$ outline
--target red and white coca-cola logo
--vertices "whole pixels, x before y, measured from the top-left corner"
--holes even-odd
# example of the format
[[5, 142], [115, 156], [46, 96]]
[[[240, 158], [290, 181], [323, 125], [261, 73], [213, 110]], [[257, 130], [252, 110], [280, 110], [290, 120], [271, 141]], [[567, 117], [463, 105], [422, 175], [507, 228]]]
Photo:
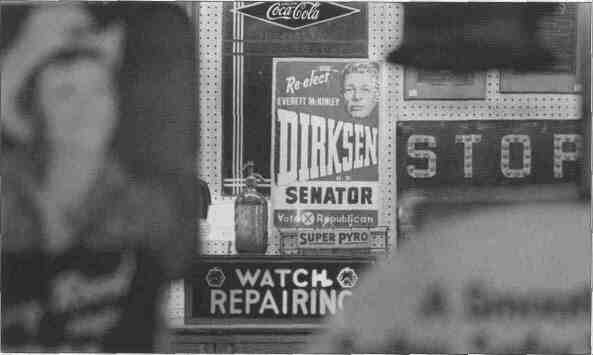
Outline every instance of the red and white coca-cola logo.
[[267, 19], [272, 20], [284, 19], [287, 20], [309, 20], [314, 21], [319, 19], [319, 2], [310, 2], [288, 3], [277, 2], [270, 6], [267, 11], [266, 14]]

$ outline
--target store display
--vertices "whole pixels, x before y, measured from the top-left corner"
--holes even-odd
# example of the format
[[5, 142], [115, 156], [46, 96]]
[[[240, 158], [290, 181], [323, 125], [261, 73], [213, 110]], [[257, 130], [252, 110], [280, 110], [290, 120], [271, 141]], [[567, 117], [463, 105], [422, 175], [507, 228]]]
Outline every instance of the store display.
[[[367, 2], [332, 3], [326, 2], [220, 2], [221, 39], [215, 35], [217, 26], [204, 25], [212, 35], [203, 35], [207, 32], [203, 30], [199, 33], [212, 41], [206, 45], [208, 54], [219, 44], [222, 57], [220, 72], [222, 100], [226, 103], [221, 106], [221, 158], [223, 184], [221, 193], [226, 196], [235, 196], [239, 191], [235, 182], [242, 177], [241, 166], [246, 161], [254, 161], [257, 171], [268, 179], [273, 176], [270, 170], [271, 142], [271, 115], [273, 63], [274, 58], [306, 56], [324, 58], [368, 58], [369, 23]], [[300, 20], [276, 18], [270, 22], [266, 17], [267, 10], [278, 11], [281, 7], [286, 14], [305, 13], [301, 9], [310, 9], [317, 4], [318, 19]], [[259, 191], [269, 196], [270, 190], [261, 183]], [[207, 85], [211, 87], [215, 82], [209, 81]], [[212, 19], [212, 13], [204, 17]], [[211, 95], [209, 99], [215, 99], [215, 95]], [[219, 72], [215, 69], [211, 75]]]
[[[185, 328], [179, 331], [179, 352], [194, 352], [199, 347], [214, 353], [303, 353], [299, 345], [311, 341], [328, 320], [334, 329], [345, 326], [348, 302], [364, 295], [361, 302], [373, 308], [361, 330], [336, 339], [338, 349], [347, 349], [361, 334], [384, 335], [404, 350], [418, 339], [425, 353], [469, 352], [511, 353], [517, 343], [525, 342], [532, 353], [563, 353], [563, 343], [554, 340], [550, 333], [572, 332], [566, 340], [576, 343], [590, 330], [572, 331], [580, 326], [585, 303], [579, 287], [565, 293], [570, 297], [581, 297], [575, 308], [579, 315], [548, 329], [537, 329], [541, 320], [515, 313], [499, 325], [482, 318], [453, 296], [479, 304], [486, 292], [495, 296], [516, 289], [505, 284], [479, 289], [476, 298], [464, 295], [466, 274], [499, 263], [490, 280], [506, 280], [502, 267], [524, 287], [543, 275], [539, 270], [522, 269], [518, 258], [492, 258], [493, 249], [503, 255], [541, 255], [544, 262], [552, 259], [536, 251], [547, 243], [537, 241], [551, 229], [545, 224], [562, 213], [556, 211], [533, 227], [544, 230], [533, 235], [522, 213], [556, 200], [561, 190], [566, 200], [577, 201], [581, 196], [575, 186], [586, 166], [588, 118], [581, 113], [584, 95], [572, 86], [569, 91], [527, 93], [502, 90], [502, 82], [510, 77], [504, 67], [532, 69], [549, 63], [550, 46], [534, 39], [533, 25], [557, 9], [557, 4], [517, 5], [425, 4], [415, 13], [414, 4], [378, 3], [347, 3], [361, 12], [295, 30], [267, 21], [264, 9], [315, 8], [313, 3], [211, 3], [194, 7], [203, 50], [200, 55], [203, 132], [209, 152], [201, 166], [214, 192], [213, 227], [207, 242], [208, 255], [197, 257], [193, 271], [185, 280], [181, 297]], [[254, 246], [231, 216], [246, 220], [252, 217], [232, 209], [233, 198], [243, 190], [242, 163], [251, 160], [264, 178], [256, 188], [270, 203], [266, 252], [245, 252], [245, 245]], [[437, 330], [447, 329], [442, 343], [416, 337], [414, 316], [439, 312], [440, 305], [460, 306], [449, 317], [418, 319]], [[363, 273], [361, 263], [381, 262], [386, 256], [395, 266], [390, 275], [401, 275], [407, 267], [414, 273], [365, 288], [375, 271]], [[451, 298], [441, 302], [438, 293], [409, 287], [444, 275], [443, 294]], [[420, 50], [412, 62], [385, 65], [400, 48]], [[512, 215], [494, 224], [490, 215], [478, 220], [475, 216], [495, 204]], [[400, 335], [382, 330], [404, 314], [411, 316]], [[447, 222], [432, 229], [436, 237], [428, 243], [421, 233], [436, 220]], [[436, 251], [405, 256], [416, 241]], [[494, 297], [495, 308], [516, 307], [512, 293], [509, 299]], [[554, 34], [557, 40], [572, 31], [575, 23], [563, 23]], [[584, 243], [588, 238], [564, 235], [553, 243]], [[404, 303], [402, 297], [385, 294], [393, 287], [414, 302]], [[355, 68], [357, 78], [346, 85], [347, 68]], [[365, 353], [374, 351], [372, 340], [355, 350]], [[577, 47], [560, 54], [569, 59], [582, 50]], [[523, 84], [545, 86], [540, 76], [533, 83], [523, 79]], [[456, 38], [469, 45], [455, 52]], [[454, 227], [476, 220], [478, 225], [465, 228]], [[474, 57], [476, 43], [487, 47]], [[470, 17], [458, 9], [471, 6]], [[384, 353], [396, 353], [393, 348], [382, 347]], [[522, 250], [514, 239], [527, 242]], [[384, 318], [382, 329], [372, 325]], [[507, 240], [512, 249], [498, 247]], [[447, 48], [442, 52], [431, 50], [441, 45]], [[309, 347], [309, 352], [320, 352], [323, 348]], [[463, 345], [447, 349], [447, 342]], [[354, 317], [352, 323], [359, 324], [363, 317]], [[545, 263], [552, 271], [564, 270]], [[277, 21], [287, 25], [291, 18]], [[430, 16], [419, 16], [428, 9]], [[509, 207], [524, 202], [526, 206]]]

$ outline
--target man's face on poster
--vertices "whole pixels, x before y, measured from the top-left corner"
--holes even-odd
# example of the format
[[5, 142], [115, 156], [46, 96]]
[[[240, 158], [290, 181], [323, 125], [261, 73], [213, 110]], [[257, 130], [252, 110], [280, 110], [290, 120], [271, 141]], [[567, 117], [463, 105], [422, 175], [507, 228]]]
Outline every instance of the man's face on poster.
[[377, 104], [377, 77], [372, 73], [359, 73], [353, 72], [345, 75], [343, 86], [343, 94], [345, 102], [345, 106], [348, 113], [354, 118], [363, 119], [369, 116]]

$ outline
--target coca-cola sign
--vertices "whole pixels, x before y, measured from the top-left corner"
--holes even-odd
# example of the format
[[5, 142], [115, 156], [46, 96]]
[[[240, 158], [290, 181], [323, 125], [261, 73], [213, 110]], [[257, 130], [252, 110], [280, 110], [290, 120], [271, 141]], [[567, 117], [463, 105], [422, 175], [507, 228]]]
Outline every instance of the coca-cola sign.
[[292, 1], [288, 2], [282, 1], [277, 2], [260, 2], [252, 4], [233, 10], [246, 16], [252, 18], [291, 30], [295, 30], [340, 18], [346, 16], [360, 12], [360, 10], [352, 7], [341, 4], [329, 2], [305, 1]]

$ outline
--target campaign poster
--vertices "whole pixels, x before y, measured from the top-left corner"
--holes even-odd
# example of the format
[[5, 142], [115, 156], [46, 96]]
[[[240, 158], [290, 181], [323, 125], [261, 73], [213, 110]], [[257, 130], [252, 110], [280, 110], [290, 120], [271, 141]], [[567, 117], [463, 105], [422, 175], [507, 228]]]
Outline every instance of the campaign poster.
[[377, 226], [379, 200], [378, 191], [379, 134], [378, 130], [381, 77], [380, 63], [362, 59], [343, 59], [283, 58], [275, 60], [273, 72], [272, 136], [273, 156], [272, 162], [273, 180], [271, 195], [273, 214], [273, 224], [277, 229], [294, 228], [367, 228]]

